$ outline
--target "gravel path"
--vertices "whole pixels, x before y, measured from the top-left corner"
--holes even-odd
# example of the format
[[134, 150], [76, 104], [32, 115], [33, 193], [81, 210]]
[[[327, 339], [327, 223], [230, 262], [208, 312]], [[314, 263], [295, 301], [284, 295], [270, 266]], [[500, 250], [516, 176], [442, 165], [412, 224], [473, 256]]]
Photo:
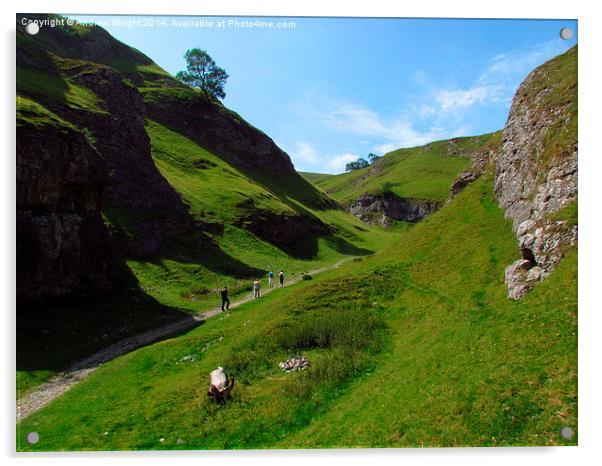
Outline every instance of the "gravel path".
[[[205, 320], [222, 312], [219, 306], [182, 319], [123, 340], [113, 344], [102, 350], [74, 364], [63, 372], [52, 377], [46, 382], [33, 389], [17, 400], [17, 423], [39, 410], [60, 396], [103, 364], [117, 357], [132, 351], [140, 347], [174, 336], [184, 333], [201, 324]], [[346, 258], [330, 266], [310, 271], [308, 275], [315, 275], [330, 269], [338, 268], [341, 264], [353, 258]], [[230, 309], [237, 307], [254, 299], [251, 293], [249, 296], [232, 303]], [[300, 281], [302, 276], [287, 279], [286, 285], [289, 286]], [[279, 288], [276, 283], [274, 289], [266, 288], [261, 290], [262, 296]]]

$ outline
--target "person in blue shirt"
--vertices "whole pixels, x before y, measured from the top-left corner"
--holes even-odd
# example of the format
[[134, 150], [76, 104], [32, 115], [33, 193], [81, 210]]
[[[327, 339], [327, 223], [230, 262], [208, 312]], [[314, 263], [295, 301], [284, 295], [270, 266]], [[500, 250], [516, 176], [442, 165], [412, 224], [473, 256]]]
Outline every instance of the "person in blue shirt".
[[272, 270], [271, 269], [268, 273], [269, 285], [270, 288], [273, 288], [274, 284], [274, 274]]

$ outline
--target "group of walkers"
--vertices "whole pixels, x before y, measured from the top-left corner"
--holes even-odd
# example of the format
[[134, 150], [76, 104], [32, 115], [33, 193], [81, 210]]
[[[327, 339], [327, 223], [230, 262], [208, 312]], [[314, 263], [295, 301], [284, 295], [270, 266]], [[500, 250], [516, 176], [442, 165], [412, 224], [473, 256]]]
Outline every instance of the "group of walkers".
[[[222, 311], [229, 309], [230, 303], [228, 289], [225, 285], [220, 291], [222, 303], [221, 308]], [[255, 278], [252, 286], [253, 292], [253, 296], [255, 299], [260, 298], [260, 283], [258, 278]], [[268, 273], [268, 284], [269, 288], [274, 288], [274, 272], [270, 269]], [[278, 275], [279, 287], [284, 287], [284, 273], [282, 269]]]

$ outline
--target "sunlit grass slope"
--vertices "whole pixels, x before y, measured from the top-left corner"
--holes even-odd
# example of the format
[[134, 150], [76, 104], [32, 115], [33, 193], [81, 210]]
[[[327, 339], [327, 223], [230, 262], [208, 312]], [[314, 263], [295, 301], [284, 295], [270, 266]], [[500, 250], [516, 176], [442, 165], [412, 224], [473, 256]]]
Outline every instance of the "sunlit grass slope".
[[[521, 301], [507, 300], [503, 278], [505, 266], [520, 255], [511, 226], [493, 199], [490, 175], [472, 184], [438, 212], [402, 233], [387, 251], [282, 290], [211, 320], [187, 335], [138, 350], [107, 364], [79, 385], [18, 426], [18, 450], [343, 447], [577, 444], [577, 439], [563, 440], [558, 433], [565, 425], [577, 430], [577, 250], [571, 250], [555, 272]], [[209, 372], [219, 365], [238, 378], [231, 401], [222, 406], [211, 403], [206, 396]], [[306, 355], [312, 363], [307, 371], [283, 374], [276, 364], [291, 355]], [[32, 447], [24, 439], [32, 429], [40, 433], [40, 442]], [[187, 354], [197, 357], [193, 362], [181, 361]]]
[[433, 142], [424, 146], [400, 149], [388, 153], [368, 167], [333, 176], [317, 174], [305, 174], [306, 178], [341, 203], [348, 204], [365, 194], [379, 194], [385, 191], [391, 192], [400, 197], [436, 201], [444, 201], [448, 196], [451, 185], [458, 174], [470, 166], [471, 155], [476, 152], [483, 152], [494, 146], [501, 133], [491, 133], [479, 136], [458, 138]]
[[[189, 139], [149, 119], [146, 126], [152, 145], [152, 154], [158, 169], [188, 205], [191, 213], [197, 221], [223, 226], [223, 230], [212, 233], [210, 228], [208, 235], [231, 259], [226, 259], [210, 249], [203, 252], [203, 245], [198, 246], [175, 242], [172, 249], [175, 253], [169, 257], [153, 260], [128, 260], [129, 265], [148, 292], [162, 303], [193, 311], [217, 303], [215, 291], [225, 284], [231, 286], [233, 296], [249, 291], [250, 281], [249, 268], [254, 269], [265, 284], [265, 270], [285, 270], [288, 277], [329, 265], [348, 256], [365, 255], [381, 249], [394, 240], [399, 230], [389, 231], [367, 226], [340, 209], [314, 210], [301, 204], [295, 197], [282, 197], [277, 190], [260, 184]], [[332, 227], [333, 234], [322, 237], [308, 237], [295, 244], [293, 249], [280, 248], [258, 238], [237, 224], [238, 219], [249, 213], [249, 204], [252, 208], [279, 213], [295, 214], [295, 207], [313, 215]], [[300, 199], [304, 193], [298, 193]]]
[[[146, 129], [152, 145], [152, 157], [159, 171], [188, 205], [190, 217], [199, 224], [195, 232], [166, 238], [166, 248], [153, 257], [123, 257], [125, 279], [110, 296], [90, 302], [60, 303], [33, 316], [19, 315], [18, 330], [17, 381], [18, 397], [74, 362], [115, 342], [178, 318], [220, 305], [217, 289], [229, 285], [232, 301], [247, 294], [253, 279], [258, 276], [265, 286], [267, 269], [283, 269], [289, 279], [302, 273], [332, 265], [343, 259], [375, 252], [390, 244], [401, 230], [389, 231], [367, 226], [341, 209], [329, 198], [294, 173], [282, 179], [246, 172], [227, 163], [223, 154], [212, 153], [174, 130], [148, 119]], [[140, 52], [116, 40], [100, 27], [75, 25], [51, 28], [34, 37], [17, 28], [17, 126], [33, 127], [32, 133], [53, 131], [67, 134], [82, 133], [93, 148], [98, 141], [87, 126], [97, 118], [107, 118], [109, 109], [102, 97], [84, 85], [83, 75], [101, 75], [111, 67], [110, 74], [121, 73], [122, 81], [132, 92], [139, 91], [147, 104], [159, 105], [174, 92], [198, 99], [201, 93], [180, 83]], [[264, 241], [242, 226], [239, 221], [253, 209], [275, 215], [296, 213], [316, 217], [329, 226], [330, 234], [307, 236], [285, 247]], [[109, 202], [105, 199], [103, 214], [106, 223], [116, 235], [135, 240], [140, 227], [146, 220], [165, 215], [163, 211], [141, 212], [125, 208], [117, 201]], [[235, 120], [245, 129], [250, 127], [243, 118], [216, 102], [220, 112]], [[326, 210], [314, 210], [311, 206], [319, 205]]]

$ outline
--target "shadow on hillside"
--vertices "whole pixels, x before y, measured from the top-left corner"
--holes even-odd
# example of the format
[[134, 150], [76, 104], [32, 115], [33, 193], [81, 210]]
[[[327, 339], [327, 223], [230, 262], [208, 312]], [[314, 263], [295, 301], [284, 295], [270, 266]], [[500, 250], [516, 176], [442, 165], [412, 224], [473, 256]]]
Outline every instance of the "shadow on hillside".
[[149, 263], [160, 264], [163, 259], [171, 259], [179, 262], [191, 264], [197, 264], [212, 272], [229, 276], [236, 279], [244, 279], [256, 277], [259, 274], [264, 274], [263, 270], [250, 266], [226, 253], [221, 247], [204, 232], [197, 232], [193, 234], [172, 236], [168, 241], [168, 248], [170, 254], [148, 259]]
[[[246, 176], [296, 212], [301, 213], [306, 212], [298, 203], [317, 210], [340, 209], [339, 204], [296, 172], [290, 176], [284, 176], [270, 172], [270, 167], [256, 167], [241, 163], [234, 157], [213, 150], [194, 132], [194, 128], [185, 127], [181, 121], [178, 125], [177, 117], [170, 113], [166, 114], [151, 106], [147, 108], [151, 114], [151, 118], [172, 131], [179, 134], [212, 153], [229, 165], [239, 170]], [[215, 109], [205, 109], [205, 111], [214, 111]]]
[[295, 202], [291, 201], [291, 198], [310, 208], [321, 211], [341, 208], [337, 202], [321, 191], [300, 175], [297, 172], [296, 176], [284, 179], [272, 176], [263, 172], [247, 168], [243, 171], [246, 175], [292, 209], [301, 214], [307, 214], [308, 211]]
[[202, 323], [194, 320], [192, 315], [178, 309], [163, 305], [144, 292], [133, 273], [124, 265], [120, 267], [119, 275], [123, 285], [109, 295], [65, 303], [57, 302], [48, 306], [35, 308], [17, 309], [16, 342], [16, 370], [21, 371], [63, 371], [75, 363], [121, 340], [176, 321], [190, 319], [189, 329]]
[[322, 239], [330, 247], [340, 254], [352, 256], [361, 256], [374, 254], [375, 251], [359, 247], [339, 236], [331, 235], [326, 236], [308, 236], [290, 245], [280, 245], [274, 244], [274, 246], [293, 258], [301, 260], [308, 260], [315, 259], [319, 251], [319, 240]]

